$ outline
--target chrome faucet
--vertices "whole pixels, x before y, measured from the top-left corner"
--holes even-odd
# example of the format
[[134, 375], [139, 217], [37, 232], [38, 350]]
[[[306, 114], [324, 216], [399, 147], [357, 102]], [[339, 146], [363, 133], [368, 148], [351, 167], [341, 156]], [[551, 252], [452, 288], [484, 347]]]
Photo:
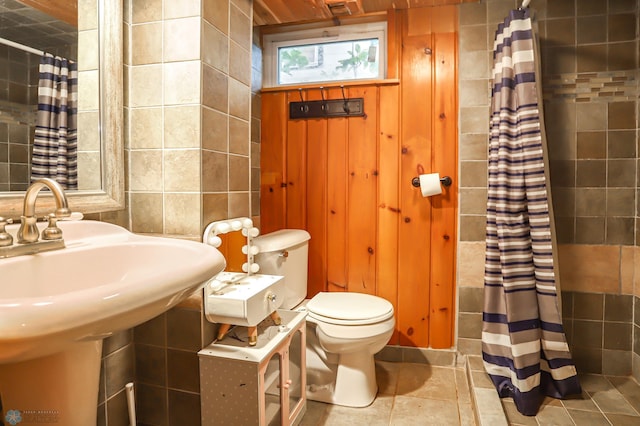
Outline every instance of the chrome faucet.
[[[23, 214], [21, 217], [21, 224], [17, 234], [17, 240], [18, 244], [25, 244], [34, 243], [38, 241], [40, 235], [36, 224], [37, 220], [35, 213], [35, 203], [41, 189], [45, 187], [50, 189], [54, 197], [56, 205], [56, 209], [54, 214], [49, 216], [49, 226], [55, 228], [55, 222], [59, 219], [69, 217], [71, 213], [69, 209], [65, 193], [59, 183], [49, 178], [42, 178], [34, 181], [28, 188], [25, 195], [23, 207]], [[47, 232], [43, 230], [43, 239], [61, 239], [62, 235], [58, 232]], [[49, 234], [54, 238], [47, 238]]]

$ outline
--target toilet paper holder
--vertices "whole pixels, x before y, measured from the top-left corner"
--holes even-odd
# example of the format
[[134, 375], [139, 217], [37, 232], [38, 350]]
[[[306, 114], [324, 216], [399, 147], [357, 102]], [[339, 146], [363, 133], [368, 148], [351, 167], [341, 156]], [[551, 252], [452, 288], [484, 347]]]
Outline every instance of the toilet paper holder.
[[[445, 176], [441, 178], [440, 177], [440, 181], [443, 186], [448, 187], [452, 184], [452, 180], [450, 176]], [[420, 178], [418, 177], [414, 177], [411, 182], [414, 187], [419, 188], [420, 186]]]

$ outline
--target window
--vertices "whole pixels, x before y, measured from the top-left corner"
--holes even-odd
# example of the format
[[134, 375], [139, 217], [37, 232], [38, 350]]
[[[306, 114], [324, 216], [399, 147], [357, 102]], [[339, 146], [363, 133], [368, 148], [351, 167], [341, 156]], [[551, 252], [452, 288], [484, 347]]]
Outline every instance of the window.
[[265, 43], [265, 58], [264, 65], [265, 87], [271, 87], [326, 82], [338, 82], [352, 80], [383, 79], [386, 75], [386, 22], [373, 23], [341, 26], [266, 35], [264, 39]]

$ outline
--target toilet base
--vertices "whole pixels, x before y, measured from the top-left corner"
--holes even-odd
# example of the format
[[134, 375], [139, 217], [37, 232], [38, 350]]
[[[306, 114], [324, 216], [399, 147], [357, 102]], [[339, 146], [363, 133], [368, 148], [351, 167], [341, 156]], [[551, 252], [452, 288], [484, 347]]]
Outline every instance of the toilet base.
[[378, 390], [376, 381], [374, 357], [365, 351], [339, 355], [339, 364], [328, 365], [334, 377], [332, 381], [321, 384], [314, 383], [314, 378], [318, 378], [314, 373], [313, 368], [307, 361], [307, 375], [308, 379], [307, 394], [307, 399], [332, 404], [353, 407], [366, 407], [374, 401]]

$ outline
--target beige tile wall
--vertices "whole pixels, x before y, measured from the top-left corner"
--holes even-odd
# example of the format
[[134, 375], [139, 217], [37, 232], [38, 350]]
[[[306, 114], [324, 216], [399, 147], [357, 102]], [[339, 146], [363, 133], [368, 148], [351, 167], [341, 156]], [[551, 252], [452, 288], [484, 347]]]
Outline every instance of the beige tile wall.
[[99, 50], [94, 47], [99, 45], [97, 2], [89, 0], [79, 0], [78, 5], [78, 94], [79, 98], [78, 111], [78, 190], [97, 190], [102, 187], [100, 167], [101, 165], [99, 127], [98, 95], [99, 91], [98, 78]]
[[132, 0], [128, 79], [129, 130], [127, 141], [129, 164], [128, 185], [131, 209], [131, 229], [136, 232], [169, 234], [197, 238], [207, 223], [238, 215], [247, 216], [251, 214], [250, 158], [252, 153], [250, 138], [251, 98], [252, 2], [245, 0], [191, 0], [180, 2], [180, 8], [169, 1], [150, 1]]
[[[211, 221], [251, 214], [251, 196], [257, 206], [259, 184], [251, 183], [252, 165], [259, 167], [259, 140], [253, 132], [260, 115], [259, 85], [250, 86], [261, 79], [253, 75], [261, 67], [250, 62], [257, 49], [252, 44], [252, 4], [250, 0], [126, 0], [125, 5], [125, 174], [126, 208], [122, 211], [96, 215], [99, 219], [119, 224], [139, 233], [162, 234], [198, 240], [204, 227]], [[139, 421], [157, 424], [197, 423], [199, 419], [199, 399], [197, 351], [212, 340], [214, 325], [205, 320], [199, 305], [174, 309], [142, 326], [161, 324], [162, 336], [150, 342], [135, 332], [136, 351], [130, 338], [120, 346], [120, 339], [107, 346], [123, 357], [106, 353], [102, 371], [103, 382], [114, 376], [120, 381], [136, 381]], [[126, 415], [122, 389], [111, 389], [103, 383], [98, 413], [100, 425], [119, 424]], [[193, 335], [192, 331], [198, 335], [197, 342], [187, 347], [177, 340]], [[205, 335], [199, 336], [201, 327], [209, 331]], [[147, 364], [162, 359], [162, 364]]]

